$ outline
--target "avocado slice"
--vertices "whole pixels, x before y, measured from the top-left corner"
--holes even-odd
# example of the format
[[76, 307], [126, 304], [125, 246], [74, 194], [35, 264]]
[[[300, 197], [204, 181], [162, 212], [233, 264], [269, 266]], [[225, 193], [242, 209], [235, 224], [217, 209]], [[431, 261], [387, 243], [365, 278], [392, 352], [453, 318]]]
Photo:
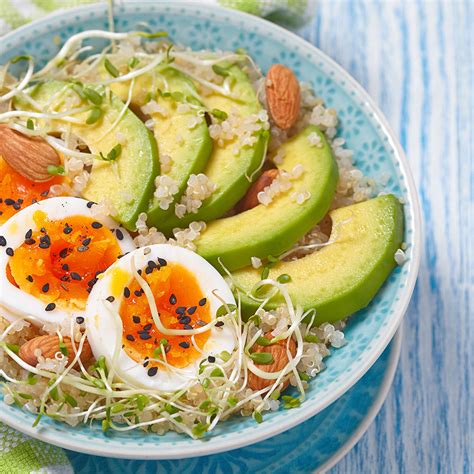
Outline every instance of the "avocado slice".
[[[125, 104], [112, 93], [105, 93], [103, 88], [91, 85], [87, 88], [96, 92], [94, 96], [95, 104], [86, 98], [82, 85], [59, 81], [48, 81], [34, 86], [27, 92], [35, 101], [49, 110], [61, 111], [90, 105], [90, 110], [73, 115], [82, 123], [68, 123], [58, 120], [50, 121], [50, 133], [69, 130], [85, 142], [93, 154], [106, 156], [119, 144], [117, 136], [124, 136], [124, 141], [121, 145], [121, 150], [114, 161], [94, 160], [88, 184], [82, 193], [85, 198], [97, 202], [107, 198], [118, 212], [113, 217], [130, 230], [134, 229], [139, 213], [146, 211], [154, 190], [154, 180], [159, 170], [157, 150], [153, 136], [135, 114], [128, 109], [124, 110]], [[31, 105], [23, 99], [16, 99], [15, 108], [26, 110], [31, 109]], [[90, 125], [85, 122], [91, 117], [91, 111], [100, 109], [101, 111], [99, 119]], [[115, 127], [109, 131], [117, 120]]]
[[[259, 130], [255, 135], [257, 139], [253, 145], [241, 147], [236, 155], [234, 154], [235, 140], [224, 142], [223, 146], [215, 145], [206, 167], [204, 173], [217, 187], [210, 197], [204, 200], [202, 206], [194, 213], [187, 214], [180, 218], [173, 214], [159, 224], [158, 229], [169, 235], [175, 227], [184, 228], [194, 221], [209, 221], [220, 217], [228, 211], [244, 196], [252, 181], [255, 173], [261, 166], [264, 159], [269, 135], [267, 130]], [[232, 98], [214, 92], [208, 95], [201, 95], [205, 106], [209, 110], [217, 109], [227, 114], [236, 113], [242, 121], [247, 117], [258, 112], [262, 109], [248, 76], [238, 66], [234, 65], [227, 68]]]
[[[137, 77], [131, 95], [130, 106], [134, 109], [144, 106], [152, 99], [158, 104], [160, 111], [150, 111], [149, 115], [154, 121], [154, 134], [157, 142], [161, 165], [161, 173], [171, 178], [179, 189], [174, 195], [174, 202], [179, 202], [186, 189], [188, 180], [191, 174], [198, 174], [203, 170], [212, 152], [212, 142], [204, 115], [204, 109], [193, 83], [189, 77], [171, 66], [159, 71]], [[147, 211], [148, 218], [147, 223], [151, 226], [159, 227], [162, 221], [174, 213], [174, 203], [165, 209], [161, 208], [158, 199], [154, 196]], [[130, 82], [119, 82], [111, 84], [111, 90], [125, 102], [129, 94]], [[166, 157], [172, 158], [169, 171], [164, 165]]]
[[[286, 286], [292, 301], [306, 310], [316, 308], [316, 323], [337, 321], [367, 306], [395, 266], [394, 254], [401, 244], [403, 237], [403, 209], [398, 199], [392, 195], [385, 195], [370, 200], [334, 210], [330, 214], [332, 221], [332, 231], [330, 239], [332, 243], [311, 254], [294, 261], [280, 262], [270, 270], [269, 277], [276, 280], [280, 274], [288, 274], [292, 279]], [[233, 273], [232, 278], [234, 285], [242, 291], [241, 299], [243, 313], [247, 317], [254, 313], [259, 304], [249, 296], [255, 286], [260, 280], [260, 271], [249, 267]], [[274, 308], [281, 304], [281, 297], [274, 297], [265, 307]]]
[[[221, 268], [221, 264], [230, 271], [250, 265], [252, 255], [263, 259], [271, 255], [279, 255], [294, 244], [320, 220], [328, 211], [334, 195], [338, 177], [338, 172], [331, 148], [323, 135], [316, 126], [310, 125], [282, 146], [284, 153], [284, 159], [279, 169], [291, 172], [295, 166], [302, 166], [304, 171], [301, 177], [291, 181], [292, 187], [287, 191], [276, 196], [268, 206], [259, 205], [242, 213], [210, 222], [196, 242], [197, 252], [217, 268]], [[304, 191], [310, 191], [310, 198], [300, 205], [291, 197]], [[316, 132], [321, 139], [322, 147], [311, 145], [308, 137]]]

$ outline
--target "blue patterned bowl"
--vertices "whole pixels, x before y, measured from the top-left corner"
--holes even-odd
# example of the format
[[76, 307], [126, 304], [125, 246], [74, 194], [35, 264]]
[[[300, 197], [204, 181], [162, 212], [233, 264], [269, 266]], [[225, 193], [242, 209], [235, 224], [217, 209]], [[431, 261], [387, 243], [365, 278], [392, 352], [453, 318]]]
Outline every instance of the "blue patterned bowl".
[[[378, 180], [383, 175], [390, 176], [385, 189], [403, 198], [405, 205], [405, 221], [408, 261], [401, 267], [396, 268], [371, 304], [353, 318], [345, 334], [350, 343], [338, 350], [328, 359], [327, 368], [310, 386], [306, 400], [300, 408], [280, 411], [267, 415], [263, 424], [257, 424], [251, 419], [236, 417], [219, 425], [210, 440], [193, 440], [171, 432], [161, 437], [138, 432], [103, 434], [99, 427], [78, 426], [74, 428], [49, 420], [42, 422], [38, 428], [31, 428], [35, 417], [0, 401], [0, 420], [29, 435], [69, 449], [105, 456], [146, 459], [172, 459], [216, 453], [248, 445], [275, 435], [300, 423], [322, 410], [346, 392], [375, 362], [391, 339], [402, 319], [414, 287], [419, 266], [421, 221], [415, 187], [402, 150], [381, 113], [363, 89], [340, 67], [320, 51], [284, 29], [253, 16], [212, 6], [178, 3], [173, 4], [135, 2], [115, 7], [117, 31], [137, 29], [140, 22], [147, 21], [154, 30], [167, 30], [175, 42], [191, 46], [195, 49], [214, 49], [233, 50], [240, 46], [247, 49], [265, 71], [272, 63], [283, 63], [294, 69], [301, 80], [311, 83], [319, 96], [338, 111], [341, 119], [340, 134], [347, 139], [348, 147], [354, 150], [357, 164], [363, 172]], [[3, 39], [0, 48], [0, 64], [15, 54], [31, 54], [44, 62], [58, 50], [56, 36], [63, 41], [71, 35], [86, 29], [108, 29], [107, 12], [105, 5], [92, 5], [58, 13], [14, 31]]]

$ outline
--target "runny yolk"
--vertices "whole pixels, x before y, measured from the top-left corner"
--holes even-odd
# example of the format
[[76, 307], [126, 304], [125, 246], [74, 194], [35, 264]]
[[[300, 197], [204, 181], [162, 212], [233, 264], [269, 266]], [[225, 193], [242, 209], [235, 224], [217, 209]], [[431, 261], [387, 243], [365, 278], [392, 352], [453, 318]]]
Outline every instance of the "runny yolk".
[[61, 177], [56, 177], [44, 183], [36, 183], [29, 180], [18, 173], [0, 157], [0, 225], [7, 221], [14, 214], [33, 203], [47, 198], [51, 186], [55, 184], [61, 184], [65, 179]]
[[14, 250], [14, 254], [9, 260], [10, 279], [22, 290], [44, 301], [46, 306], [56, 306], [66, 309], [85, 309], [88, 294], [95, 283], [99, 274], [103, 272], [115, 261], [122, 251], [110, 229], [88, 217], [79, 215], [57, 220], [49, 220], [43, 211], [35, 211], [33, 218], [37, 230], [27, 232], [24, 243], [18, 248]]
[[[171, 336], [160, 333], [153, 321], [147, 298], [143, 293], [137, 281], [133, 280], [131, 284], [124, 289], [124, 297], [120, 309], [120, 314], [123, 325], [123, 341], [124, 349], [131, 358], [137, 362], [146, 361], [142, 364], [149, 369], [156, 366], [160, 370], [166, 370], [162, 364], [147, 359], [163, 359], [161, 352], [161, 343], [163, 343], [167, 363], [178, 368], [186, 367], [200, 357], [200, 353], [194, 348], [191, 335], [177, 336]], [[162, 265], [150, 263], [142, 273], [142, 277], [146, 280], [152, 291], [163, 326], [170, 329], [197, 329], [210, 321], [210, 304], [206, 299], [194, 274], [180, 264], [168, 263], [160, 258]], [[210, 334], [209, 330], [193, 336], [197, 346], [202, 349]]]

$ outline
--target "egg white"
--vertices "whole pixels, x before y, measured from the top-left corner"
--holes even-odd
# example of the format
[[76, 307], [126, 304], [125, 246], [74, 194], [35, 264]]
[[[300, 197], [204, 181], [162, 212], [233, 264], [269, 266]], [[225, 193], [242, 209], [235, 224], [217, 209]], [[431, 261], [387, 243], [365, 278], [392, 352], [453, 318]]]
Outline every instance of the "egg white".
[[123, 253], [130, 252], [136, 248], [129, 233], [110, 217], [100, 215], [94, 211], [95, 205], [87, 208], [88, 200], [72, 197], [55, 197], [38, 202], [25, 208], [13, 216], [0, 227], [0, 236], [4, 236], [7, 242], [6, 246], [0, 248], [0, 315], [12, 322], [19, 318], [24, 318], [37, 325], [41, 325], [45, 323], [56, 323], [61, 324], [78, 316], [83, 316], [84, 311], [69, 311], [57, 307], [52, 311], [45, 311], [46, 303], [16, 287], [7, 278], [6, 271], [10, 257], [6, 253], [6, 249], [10, 247], [14, 250], [24, 244], [25, 234], [29, 229], [38, 229], [32, 217], [36, 211], [42, 211], [52, 220], [57, 220], [72, 216], [80, 215], [94, 219], [113, 231], [120, 228], [124, 238], [117, 241]]
[[[204, 354], [188, 366], [180, 369], [181, 374], [158, 367], [157, 375], [150, 377], [147, 373], [147, 368], [136, 362], [122, 349], [122, 337], [123, 327], [119, 312], [123, 298], [123, 290], [118, 294], [113, 293], [117, 269], [124, 271], [128, 280], [125, 286], [133, 280], [133, 262], [137, 270], [146, 267], [148, 261], [163, 258], [168, 262], [178, 263], [186, 268], [197, 278], [202, 292], [210, 304], [211, 319], [215, 319], [216, 310], [224, 303], [214, 295], [213, 291], [228, 304], [235, 304], [234, 296], [223, 278], [212, 265], [200, 256], [187, 249], [166, 244], [156, 244], [133, 251], [110, 266], [93, 288], [89, 297], [86, 310], [86, 324], [87, 336], [95, 358], [104, 356], [110, 367], [116, 350], [117, 355], [113, 369], [119, 378], [136, 386], [168, 392], [178, 390], [197, 377], [200, 362], [209, 355], [216, 355], [223, 351], [232, 352], [236, 345], [236, 338], [231, 323], [226, 321], [221, 328], [211, 327], [208, 340], [202, 349]], [[112, 295], [116, 298], [111, 303], [105, 299]]]

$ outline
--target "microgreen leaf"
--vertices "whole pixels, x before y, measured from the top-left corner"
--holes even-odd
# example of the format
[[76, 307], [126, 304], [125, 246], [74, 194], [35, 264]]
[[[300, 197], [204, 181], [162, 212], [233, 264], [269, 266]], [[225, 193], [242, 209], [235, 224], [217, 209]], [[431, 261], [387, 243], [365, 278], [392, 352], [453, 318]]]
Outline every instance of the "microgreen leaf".
[[175, 91], [171, 93], [171, 97], [174, 101], [179, 102], [183, 102], [184, 100], [184, 95], [182, 92], [178, 91]]
[[222, 370], [218, 367], [217, 367], [213, 369], [210, 374], [210, 377], [223, 377], [224, 375]]
[[218, 355], [219, 358], [225, 362], [226, 362], [231, 359], [231, 354], [227, 351], [224, 350], [219, 354]]
[[33, 374], [29, 372], [28, 375], [27, 379], [27, 383], [30, 385], [35, 385], [37, 383], [38, 379]]
[[30, 394], [22, 392], [18, 392], [18, 395], [22, 398], [28, 400], [33, 398], [34, 397]]
[[299, 398], [292, 397], [292, 396], [285, 395], [282, 397], [283, 403], [284, 401], [283, 405], [285, 409], [290, 409], [299, 407], [301, 403]]
[[235, 407], [237, 405], [238, 401], [239, 400], [235, 397], [232, 397], [232, 396], [227, 399], [228, 404], [232, 407]]
[[215, 74], [225, 77], [229, 75], [229, 71], [225, 68], [216, 64], [215, 63], [212, 67], [212, 71], [213, 70]]
[[261, 413], [258, 411], [254, 411], [253, 416], [253, 417], [258, 424], [259, 422], [259, 424], [263, 422], [263, 418]]
[[2, 343], [5, 347], [11, 351], [16, 354], [18, 354], [20, 349], [19, 345], [14, 344], [10, 343]]
[[77, 407], [77, 402], [75, 398], [70, 395], [66, 393], [64, 396], [64, 398], [65, 402], [73, 408]]
[[140, 411], [144, 409], [149, 403], [150, 400], [149, 399], [146, 395], [142, 394], [138, 394], [135, 398], [137, 407]]
[[107, 431], [109, 427], [109, 423], [108, 420], [104, 419], [102, 422], [102, 431], [105, 432]]
[[263, 267], [261, 274], [261, 280], [264, 280], [268, 278], [269, 274], [269, 271], [270, 269], [267, 265]]
[[318, 343], [320, 342], [319, 338], [315, 335], [311, 334], [308, 334], [304, 336], [304, 340], [305, 342], [314, 343]]
[[228, 114], [226, 112], [219, 109], [213, 108], [210, 112], [214, 117], [220, 120], [225, 120], [228, 118]]
[[136, 67], [139, 63], [139, 62], [138, 58], [134, 57], [133, 57], [128, 61], [128, 65], [129, 69], [132, 69]]
[[35, 127], [34, 124], [33, 120], [30, 117], [27, 121], [26, 125], [29, 130], [34, 130]]
[[62, 354], [66, 357], [69, 355], [69, 352], [65, 343], [63, 341], [59, 343], [59, 349]]
[[48, 164], [47, 169], [48, 174], [53, 175], [60, 175], [60, 176], [64, 175], [65, 171], [64, 167], [61, 165], [49, 165]]
[[90, 112], [89, 116], [86, 120], [86, 124], [91, 125], [97, 122], [101, 117], [103, 113], [100, 107], [93, 107]]
[[277, 281], [280, 283], [287, 283], [291, 281], [291, 277], [287, 274], [282, 274], [278, 276]]
[[121, 412], [125, 410], [125, 405], [119, 402], [117, 402], [112, 405], [111, 404], [110, 410], [112, 414], [120, 413]]
[[26, 61], [31, 59], [31, 56], [29, 55], [18, 55], [14, 57], [10, 60], [11, 65], [12, 64], [15, 64], [21, 61]]
[[109, 153], [105, 156], [101, 153], [100, 154], [101, 159], [105, 161], [113, 161], [117, 159], [120, 155], [122, 151], [122, 145], [119, 143], [112, 148]]
[[209, 426], [208, 424], [204, 424], [200, 422], [199, 421], [192, 429], [192, 434], [196, 437], [198, 438], [202, 437], [206, 433]]
[[261, 322], [261, 318], [256, 313], [249, 318], [249, 322], [251, 321], [256, 326], [260, 326]]
[[178, 408], [168, 403], [167, 403], [164, 408], [165, 411], [170, 414], [174, 414], [178, 412], [179, 412]]
[[272, 344], [271, 340], [265, 337], [262, 336], [257, 338], [256, 343], [261, 346], [268, 346]]
[[157, 32], [152, 33], [144, 32], [135, 32], [134, 34], [148, 39], [152, 39], [164, 37], [168, 36], [168, 33], [165, 31], [159, 31]]
[[37, 416], [33, 424], [32, 423], [32, 427], [36, 427], [39, 423], [41, 418], [42, 418], [43, 414], [41, 411]]
[[250, 358], [255, 362], [258, 364], [268, 365], [274, 362], [274, 359], [271, 353], [265, 352], [256, 352], [250, 354]]
[[120, 74], [119, 70], [106, 58], [105, 57], [104, 64], [105, 68], [110, 75], [115, 78], [119, 76]]
[[237, 309], [237, 306], [234, 304], [228, 304], [226, 305], [221, 305], [218, 309], [216, 313], [216, 318], [218, 318], [224, 316], [233, 312]]
[[271, 399], [274, 400], [278, 400], [280, 397], [280, 391], [278, 390], [274, 390], [270, 396]]
[[[59, 398], [58, 390], [57, 386], [53, 387], [55, 388], [49, 389], [49, 393], [51, 397], [54, 401], [57, 401]], [[51, 379], [48, 383], [48, 387], [49, 385], [50, 387], [55, 383], [55, 379]]]
[[103, 99], [102, 95], [98, 93], [98, 92], [91, 88], [84, 88], [83, 91], [84, 96], [93, 104], [98, 106], [102, 104], [103, 100]]
[[299, 371], [298, 372], [298, 373], [300, 377], [301, 380], [304, 381], [308, 382], [310, 379], [310, 378], [305, 372]]

